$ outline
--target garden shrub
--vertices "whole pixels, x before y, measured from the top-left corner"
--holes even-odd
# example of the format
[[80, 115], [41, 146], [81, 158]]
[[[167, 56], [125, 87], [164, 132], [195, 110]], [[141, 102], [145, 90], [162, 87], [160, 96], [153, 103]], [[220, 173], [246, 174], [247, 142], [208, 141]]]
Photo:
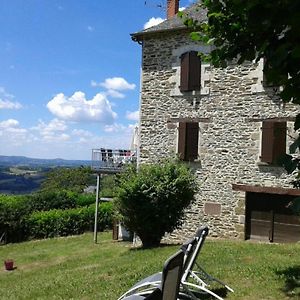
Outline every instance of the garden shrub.
[[195, 177], [186, 165], [175, 161], [167, 161], [163, 163], [147, 165], [141, 165], [137, 173], [133, 166], [120, 175], [118, 193], [116, 200], [116, 208], [122, 219], [123, 224], [129, 231], [134, 232], [140, 237], [144, 247], [150, 247], [159, 245], [161, 239], [166, 232], [169, 233], [181, 226], [185, 208], [187, 208], [194, 199], [194, 195], [197, 189], [196, 184]]
[[47, 172], [46, 177], [41, 186], [41, 189], [46, 191], [65, 190], [73, 191], [78, 193], [82, 193], [87, 186], [94, 184], [95, 180], [95, 176], [92, 172], [91, 168], [87, 166], [81, 166], [76, 168], [72, 167], [71, 168], [65, 167], [58, 167], [54, 168]]
[[7, 195], [0, 195], [0, 236], [4, 233], [6, 234], [6, 242], [18, 242], [27, 239], [27, 233], [25, 225], [27, 217], [34, 211], [46, 211], [52, 209], [61, 209], [74, 208], [76, 205], [76, 198], [78, 194], [66, 191], [43, 192], [27, 195], [19, 195], [15, 196]]
[[[37, 238], [59, 235], [64, 235], [81, 233], [86, 230], [92, 230], [94, 225], [95, 201], [95, 196], [89, 195], [83, 195], [68, 191], [59, 191], [55, 192], [46, 191], [28, 195], [19, 196], [0, 195], [0, 236], [6, 232], [6, 242], [19, 242], [28, 239], [28, 237]], [[113, 215], [112, 203], [103, 203], [99, 206], [98, 215], [98, 226], [99, 230], [112, 227], [112, 213]], [[78, 204], [82, 205], [82, 208], [77, 208]], [[36, 234], [31, 232], [32, 229], [38, 233]], [[34, 223], [34, 229], [29, 225]]]
[[[79, 234], [89, 230], [93, 230], [94, 222], [95, 205], [89, 205], [91, 206], [65, 210], [53, 209], [55, 210], [36, 212], [32, 213], [28, 218], [26, 226], [31, 238], [45, 238], [57, 236], [65, 236]], [[99, 206], [98, 215], [98, 230], [101, 231], [107, 228], [112, 228], [112, 203], [104, 203]]]
[[[114, 210], [114, 206], [112, 202], [104, 202], [99, 205], [98, 214], [98, 228], [101, 232], [102, 231], [105, 229], [112, 229], [113, 220]], [[93, 215], [95, 210], [95, 205], [91, 205], [90, 208], [93, 208]]]
[[25, 220], [28, 215], [30, 211], [27, 202], [27, 197], [23, 196], [0, 195], [0, 236], [4, 233], [6, 234], [6, 242], [15, 242], [23, 240], [26, 235], [25, 228]]
[[100, 192], [100, 196], [103, 197], [114, 198], [116, 194], [116, 176], [111, 174], [106, 174], [102, 176], [101, 179], [100, 186], [101, 184]]
[[28, 232], [30, 232], [30, 237], [35, 238], [44, 238], [58, 236], [64, 236], [78, 234], [84, 232], [85, 226], [84, 222], [86, 213], [86, 208], [80, 208], [78, 209], [60, 210], [56, 209], [48, 211], [39, 212], [35, 212], [28, 217], [27, 226]]
[[82, 207], [91, 205], [91, 204], [95, 203], [95, 201], [96, 195], [94, 194], [79, 194], [76, 198], [76, 206]]
[[63, 190], [58, 191], [43, 191], [32, 194], [26, 196], [27, 198], [27, 204], [31, 212], [36, 211], [45, 211], [53, 209], [64, 209], [75, 208], [77, 199], [79, 195], [74, 192]]

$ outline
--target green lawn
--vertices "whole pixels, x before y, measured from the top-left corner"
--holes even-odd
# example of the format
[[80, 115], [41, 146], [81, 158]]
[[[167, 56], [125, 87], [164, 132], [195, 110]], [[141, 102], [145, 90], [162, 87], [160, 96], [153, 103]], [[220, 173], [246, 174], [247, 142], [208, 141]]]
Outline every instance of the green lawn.
[[[92, 234], [85, 234], [80, 236], [27, 242], [0, 246], [0, 258], [2, 265], [0, 269], [0, 299], [89, 299], [114, 300], [138, 280], [161, 269], [165, 260], [178, 249], [178, 246], [168, 246], [150, 250], [133, 249], [129, 243], [112, 241], [110, 233], [99, 234], [99, 243], [94, 245]], [[227, 283], [235, 289], [235, 293], [228, 293], [225, 298], [229, 300], [234, 299], [300, 299], [300, 244], [286, 244], [282, 245], [253, 243], [240, 241], [207, 240], [198, 259], [208, 272]], [[17, 268], [13, 271], [5, 271], [3, 261], [7, 258], [14, 258]]]

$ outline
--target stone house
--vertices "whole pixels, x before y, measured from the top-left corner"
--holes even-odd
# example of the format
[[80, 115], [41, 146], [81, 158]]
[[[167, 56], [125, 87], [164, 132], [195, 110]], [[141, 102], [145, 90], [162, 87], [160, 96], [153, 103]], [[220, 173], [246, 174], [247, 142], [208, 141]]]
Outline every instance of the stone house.
[[[208, 46], [191, 40], [188, 31], [176, 14], [178, 10], [178, 0], [167, 0], [167, 20], [155, 26], [133, 34], [131, 38], [142, 46], [141, 90], [139, 136], [140, 141], [138, 163], [151, 163], [167, 157], [173, 157], [177, 155], [194, 169], [201, 186], [195, 202], [186, 213], [186, 217], [183, 228], [171, 234], [168, 238], [172, 240], [183, 240], [201, 224], [207, 224], [210, 228], [210, 236], [246, 239], [255, 239], [272, 242], [295, 241], [300, 240], [300, 225], [299, 218], [293, 214], [288, 204], [295, 197], [300, 195], [300, 191], [291, 187], [291, 179], [282, 167], [277, 165], [277, 158], [288, 149], [293, 137], [293, 120], [298, 112], [296, 107], [282, 102], [278, 95], [278, 88], [265, 85], [263, 75], [263, 61], [256, 63], [250, 62], [239, 66], [233, 63], [225, 68], [214, 68], [209, 63], [201, 62], [197, 52], [207, 53], [212, 49]], [[202, 20], [206, 19], [206, 12], [197, 10], [194, 4], [185, 10], [193, 17]]]

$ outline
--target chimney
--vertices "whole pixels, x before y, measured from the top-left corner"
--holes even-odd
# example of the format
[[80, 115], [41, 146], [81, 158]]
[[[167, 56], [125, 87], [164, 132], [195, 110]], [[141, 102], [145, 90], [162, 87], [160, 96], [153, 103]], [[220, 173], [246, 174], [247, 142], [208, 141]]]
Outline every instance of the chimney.
[[174, 17], [178, 12], [179, 8], [179, 0], [167, 0], [167, 19]]

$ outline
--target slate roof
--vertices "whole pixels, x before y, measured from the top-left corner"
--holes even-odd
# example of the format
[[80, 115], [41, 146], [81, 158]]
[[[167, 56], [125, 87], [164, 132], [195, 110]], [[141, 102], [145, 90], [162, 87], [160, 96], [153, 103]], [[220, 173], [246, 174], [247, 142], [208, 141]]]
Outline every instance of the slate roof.
[[[131, 34], [133, 40], [140, 40], [140, 38], [146, 35], [151, 34], [168, 31], [179, 30], [187, 29], [187, 27], [183, 24], [183, 20], [176, 15], [175, 16], [166, 20], [159, 24], [138, 32]], [[188, 16], [198, 20], [201, 21], [205, 21], [207, 18], [206, 14], [206, 10], [202, 9], [199, 9], [199, 5], [198, 7], [199, 2], [197, 2], [192, 5], [184, 10], [184, 12], [189, 15]]]

